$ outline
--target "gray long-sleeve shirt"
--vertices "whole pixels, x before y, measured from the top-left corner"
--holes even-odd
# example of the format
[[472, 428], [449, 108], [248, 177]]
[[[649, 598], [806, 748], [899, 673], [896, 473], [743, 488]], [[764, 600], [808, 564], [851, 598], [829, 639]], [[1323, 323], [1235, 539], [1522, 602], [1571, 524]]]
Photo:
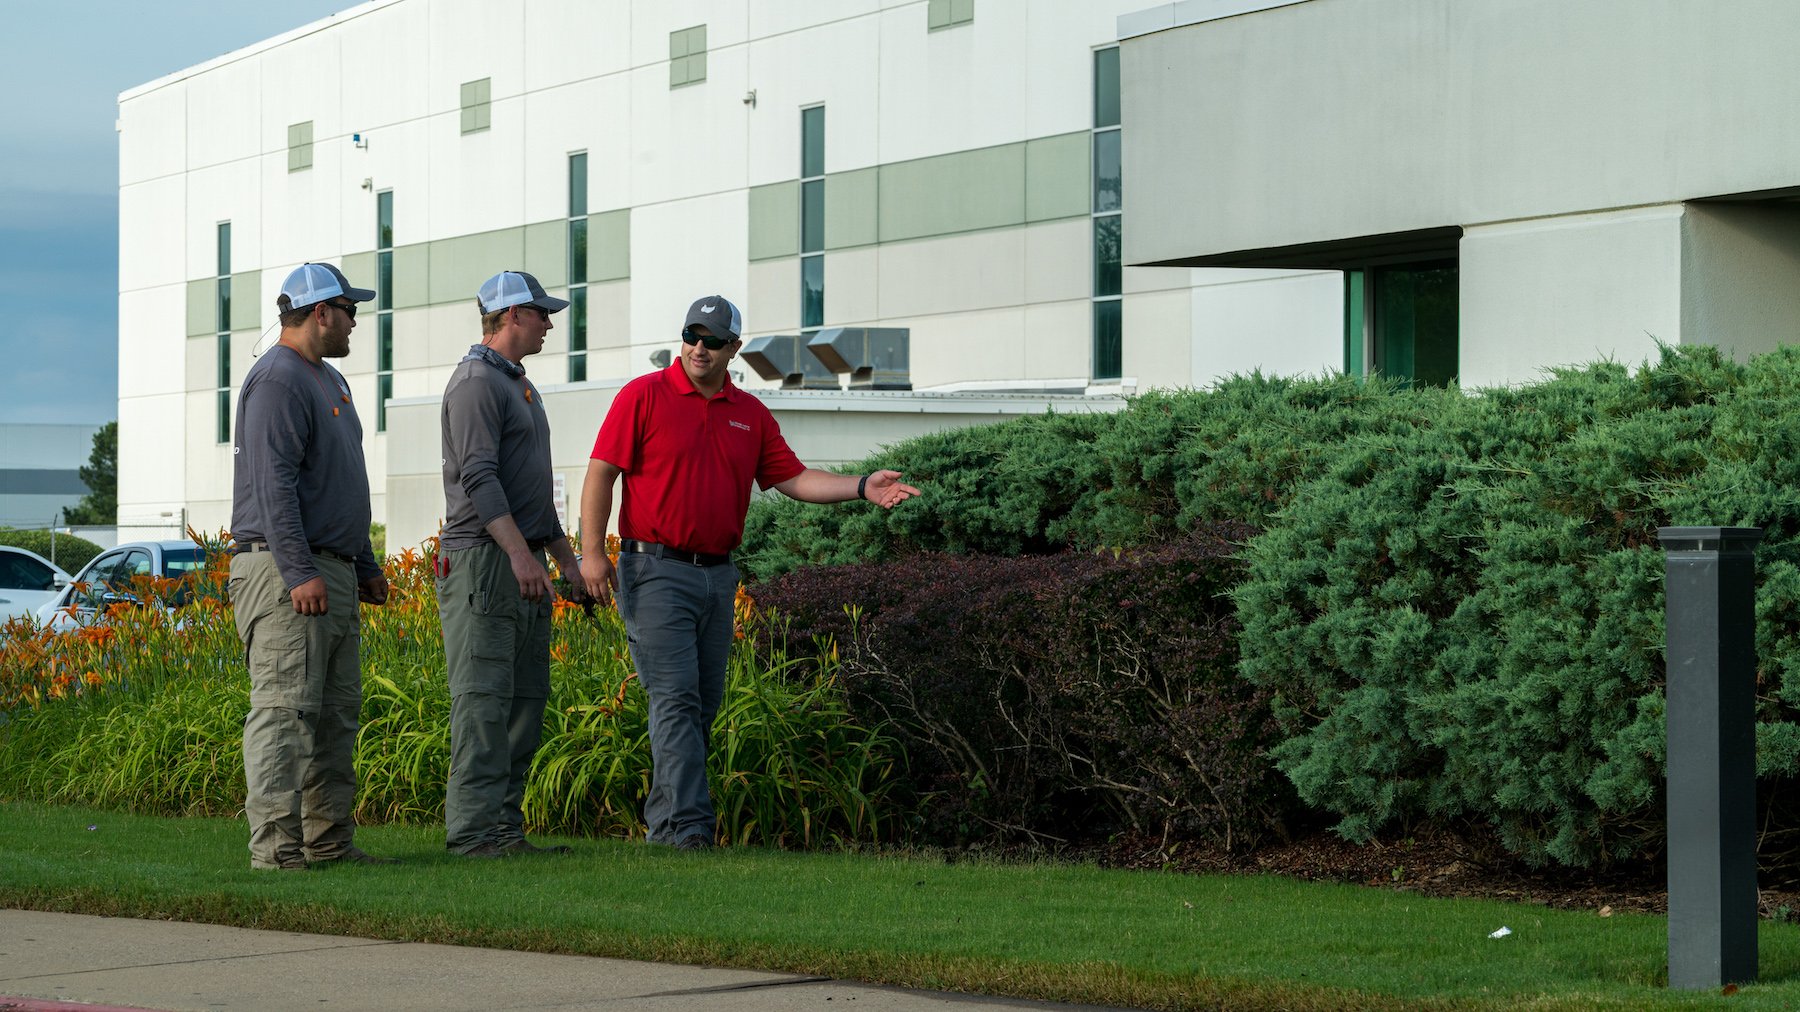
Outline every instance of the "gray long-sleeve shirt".
[[446, 515], [441, 537], [445, 549], [462, 549], [494, 541], [486, 528], [495, 519], [510, 514], [523, 537], [534, 543], [564, 536], [553, 504], [550, 430], [540, 394], [525, 375], [514, 377], [481, 358], [469, 358], [457, 364], [442, 399], [441, 424]]
[[319, 575], [311, 553], [326, 550], [354, 558], [359, 582], [380, 574], [369, 541], [371, 509], [360, 422], [341, 373], [325, 363], [312, 364], [290, 347], [276, 344], [250, 368], [239, 396], [235, 442], [231, 534], [237, 543], [267, 542], [287, 588], [291, 589]]

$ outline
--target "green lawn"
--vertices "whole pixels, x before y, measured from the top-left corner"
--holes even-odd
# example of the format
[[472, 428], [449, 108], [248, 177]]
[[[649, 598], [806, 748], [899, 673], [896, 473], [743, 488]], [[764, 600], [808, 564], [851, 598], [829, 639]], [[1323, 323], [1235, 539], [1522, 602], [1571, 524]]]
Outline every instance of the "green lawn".
[[[1715, 994], [1674, 995], [1657, 985], [1664, 972], [1664, 918], [1570, 912], [1487, 901], [1440, 900], [1381, 889], [1305, 883], [1269, 877], [1189, 876], [1046, 864], [947, 863], [922, 857], [797, 853], [741, 848], [694, 854], [611, 841], [571, 840], [575, 854], [477, 863], [444, 855], [440, 828], [364, 827], [357, 840], [367, 850], [406, 859], [400, 867], [328, 869], [303, 874], [250, 871], [243, 822], [213, 818], [155, 818], [17, 802], [0, 802], [0, 905], [127, 916], [166, 917], [259, 927], [813, 973], [903, 985], [1157, 1008], [1624, 1008], [1710, 1006], [1723, 1000]], [[1761, 934], [1762, 983], [1728, 999], [1733, 1008], [1800, 1007], [1800, 927], [1764, 924]], [[1496, 941], [1487, 934], [1504, 924], [1514, 933]]]

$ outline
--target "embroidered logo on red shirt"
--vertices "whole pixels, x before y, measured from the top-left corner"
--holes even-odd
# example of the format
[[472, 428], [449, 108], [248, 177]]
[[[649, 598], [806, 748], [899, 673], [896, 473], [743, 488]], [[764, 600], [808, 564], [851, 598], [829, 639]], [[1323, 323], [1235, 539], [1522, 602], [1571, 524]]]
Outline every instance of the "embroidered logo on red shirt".
[[752, 431], [751, 426], [743, 422], [734, 419], [729, 421], [729, 426], [746, 431]]

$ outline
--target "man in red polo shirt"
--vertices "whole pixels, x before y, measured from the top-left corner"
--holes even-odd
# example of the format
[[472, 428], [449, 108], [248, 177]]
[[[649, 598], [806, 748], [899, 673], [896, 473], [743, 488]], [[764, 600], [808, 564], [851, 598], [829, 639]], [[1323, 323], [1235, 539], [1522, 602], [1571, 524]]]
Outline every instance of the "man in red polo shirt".
[[[612, 403], [592, 453], [581, 499], [582, 577], [590, 594], [602, 601], [616, 598], [640, 681], [648, 694], [654, 780], [644, 808], [649, 841], [700, 850], [712, 846], [716, 825], [705, 772], [710, 729], [722, 700], [728, 654], [733, 640], [733, 605], [740, 574], [728, 555], [741, 540], [753, 482], [802, 501], [824, 503], [866, 499], [888, 509], [920, 492], [883, 469], [861, 477], [807, 468], [790, 450], [770, 412], [758, 399], [731, 383], [726, 369], [741, 347], [741, 313], [721, 296], [694, 301], [687, 316], [679, 362], [626, 384]], [[604, 549], [616, 480], [624, 476], [619, 527], [622, 549], [616, 571]]]

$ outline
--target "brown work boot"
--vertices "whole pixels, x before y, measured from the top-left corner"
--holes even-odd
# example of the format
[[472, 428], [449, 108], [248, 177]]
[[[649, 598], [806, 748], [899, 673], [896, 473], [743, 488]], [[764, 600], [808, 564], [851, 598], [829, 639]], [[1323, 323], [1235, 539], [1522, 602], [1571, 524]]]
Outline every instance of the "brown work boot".
[[475, 859], [502, 859], [510, 856], [513, 851], [490, 842], [484, 842], [466, 851], [454, 852], [456, 856]]

